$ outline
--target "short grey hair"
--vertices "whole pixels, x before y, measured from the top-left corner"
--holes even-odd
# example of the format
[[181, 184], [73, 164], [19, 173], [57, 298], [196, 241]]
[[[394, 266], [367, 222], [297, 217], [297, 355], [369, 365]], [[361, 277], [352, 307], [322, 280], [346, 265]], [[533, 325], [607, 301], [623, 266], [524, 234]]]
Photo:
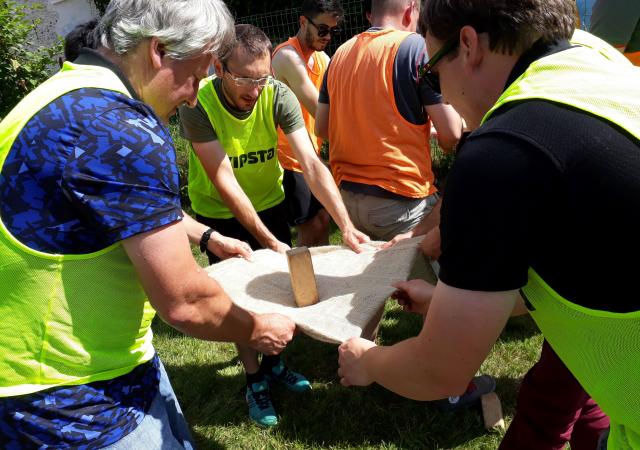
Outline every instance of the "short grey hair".
[[110, 49], [119, 55], [123, 55], [137, 47], [143, 40], [155, 37], [163, 44], [166, 55], [174, 59], [186, 59], [205, 52], [215, 53], [224, 52], [234, 40], [234, 21], [223, 0], [111, 0], [98, 26], [97, 34], [101, 45]]

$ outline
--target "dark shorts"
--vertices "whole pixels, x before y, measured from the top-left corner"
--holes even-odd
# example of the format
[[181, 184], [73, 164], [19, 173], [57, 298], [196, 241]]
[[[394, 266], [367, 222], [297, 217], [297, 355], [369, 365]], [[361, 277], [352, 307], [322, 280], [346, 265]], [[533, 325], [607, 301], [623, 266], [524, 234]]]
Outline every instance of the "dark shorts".
[[323, 207], [321, 203], [314, 197], [306, 182], [302, 173], [288, 170], [284, 170], [283, 185], [285, 196], [285, 202], [287, 206], [287, 212], [286, 219], [290, 226], [300, 225], [314, 218]]
[[[196, 220], [212, 228], [220, 234], [247, 242], [254, 251], [263, 248], [259, 243], [240, 223], [236, 218], [222, 219], [209, 218], [196, 214]], [[280, 241], [290, 246], [292, 245], [290, 228], [286, 220], [286, 200], [271, 208], [258, 212], [258, 216], [270, 232]], [[211, 265], [221, 260], [217, 256], [207, 251], [208, 260]]]

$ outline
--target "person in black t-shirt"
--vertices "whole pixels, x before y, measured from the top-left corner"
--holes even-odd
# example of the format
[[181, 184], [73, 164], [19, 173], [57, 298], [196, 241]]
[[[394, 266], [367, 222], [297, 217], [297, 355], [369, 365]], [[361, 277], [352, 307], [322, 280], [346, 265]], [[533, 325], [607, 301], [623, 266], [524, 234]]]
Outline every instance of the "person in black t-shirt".
[[[568, 42], [574, 32], [575, 4], [570, 0], [541, 0], [526, 2], [431, 0], [423, 11], [420, 20], [431, 59], [423, 76], [440, 79], [444, 100], [452, 104], [473, 131], [456, 158], [445, 187], [441, 213], [440, 279], [432, 294], [416, 295], [413, 283], [397, 285], [409, 298], [411, 310], [429, 311], [420, 335], [386, 348], [361, 339], [352, 339], [339, 347], [340, 380], [345, 386], [378, 383], [397, 393], [414, 399], [429, 400], [463, 391], [465, 379], [474, 374], [487, 355], [510, 315], [530, 311], [550, 345], [587, 392], [583, 405], [591, 414], [591, 395], [611, 418], [610, 446], [640, 445], [640, 409], [636, 398], [640, 381], [636, 367], [639, 355], [634, 339], [640, 302], [635, 292], [636, 264], [631, 264], [640, 250], [640, 215], [636, 214], [640, 204], [640, 117], [640, 75], [635, 68], [585, 46]], [[554, 430], [548, 421], [539, 424], [537, 437]], [[596, 436], [602, 427], [599, 416], [590, 431]], [[567, 399], [564, 392], [557, 393], [559, 404]]]

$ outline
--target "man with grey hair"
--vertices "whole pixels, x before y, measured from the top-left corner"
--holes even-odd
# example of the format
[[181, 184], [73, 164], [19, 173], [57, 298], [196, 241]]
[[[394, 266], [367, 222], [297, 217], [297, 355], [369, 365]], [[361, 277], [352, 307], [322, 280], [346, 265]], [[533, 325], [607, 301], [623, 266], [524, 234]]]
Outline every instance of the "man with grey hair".
[[206, 76], [214, 54], [233, 38], [233, 21], [222, 0], [112, 0], [99, 25], [100, 45], [97, 51], [84, 49], [75, 63], [65, 63], [62, 70], [28, 96], [0, 123], [0, 314], [4, 318], [0, 339], [0, 448], [93, 448], [128, 449], [193, 448], [192, 439], [164, 369], [152, 345], [151, 323], [156, 311], [164, 321], [188, 335], [202, 339], [238, 342], [270, 355], [279, 353], [291, 339], [296, 325], [289, 319], [276, 314], [254, 315], [235, 306], [221, 288], [193, 259], [188, 240], [221, 257], [251, 256], [247, 244], [225, 237], [190, 218], [181, 211], [176, 153], [165, 124], [181, 104], [195, 105], [199, 81]]

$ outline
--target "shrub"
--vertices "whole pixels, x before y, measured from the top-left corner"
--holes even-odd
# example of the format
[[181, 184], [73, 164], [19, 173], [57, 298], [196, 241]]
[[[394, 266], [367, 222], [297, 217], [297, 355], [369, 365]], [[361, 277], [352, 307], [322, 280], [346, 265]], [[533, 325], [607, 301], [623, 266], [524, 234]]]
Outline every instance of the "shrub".
[[32, 20], [28, 17], [30, 12], [43, 7], [39, 4], [29, 5], [21, 5], [12, 0], [0, 1], [0, 118], [4, 117], [25, 95], [50, 76], [51, 72], [56, 66], [57, 57], [62, 51], [62, 44], [60, 40], [54, 47], [36, 49], [30, 39], [31, 33], [40, 22], [39, 20]]

